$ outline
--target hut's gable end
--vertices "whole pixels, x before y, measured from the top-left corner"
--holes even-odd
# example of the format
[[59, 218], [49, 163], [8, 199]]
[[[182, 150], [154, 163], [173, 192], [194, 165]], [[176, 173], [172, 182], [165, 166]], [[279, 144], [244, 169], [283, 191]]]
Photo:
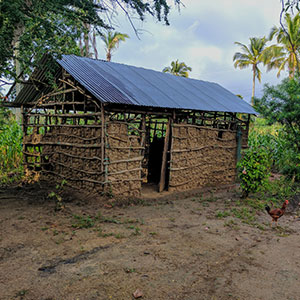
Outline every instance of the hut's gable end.
[[63, 86], [62, 92], [54, 91], [43, 96], [31, 107], [23, 107], [23, 126], [24, 134], [23, 145], [24, 159], [28, 173], [35, 173], [40, 175], [44, 179], [58, 182], [63, 180], [67, 180], [68, 184], [86, 190], [102, 191], [104, 182], [103, 161], [104, 138], [102, 132], [102, 126], [103, 122], [102, 117], [101, 108], [98, 103], [93, 100], [75, 87], [71, 88]]
[[237, 148], [236, 135], [236, 131], [219, 129], [185, 124], [173, 124], [172, 131], [172, 145], [171, 152], [170, 175], [169, 190], [174, 191], [185, 190], [207, 186], [211, 186], [219, 184], [225, 184], [234, 183], [236, 176], [236, 152]]

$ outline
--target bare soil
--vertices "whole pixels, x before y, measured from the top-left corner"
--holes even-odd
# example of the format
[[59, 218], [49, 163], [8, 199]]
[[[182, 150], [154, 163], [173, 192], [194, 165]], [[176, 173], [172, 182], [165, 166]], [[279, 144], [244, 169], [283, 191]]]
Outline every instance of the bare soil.
[[0, 190], [0, 299], [32, 299], [51, 300], [134, 299], [133, 294], [138, 288], [143, 293], [140, 299], [221, 300], [295, 300], [300, 299], [300, 235], [299, 206], [293, 205], [280, 220], [277, 228], [269, 226], [270, 218], [264, 211], [256, 211], [256, 221], [248, 225], [236, 216], [226, 216], [223, 211], [229, 211], [238, 204], [239, 196], [235, 190], [224, 190], [190, 196], [182, 194], [165, 195], [159, 199], [140, 200], [135, 205], [113, 206], [113, 200], [90, 197], [70, 192], [63, 196], [65, 207], [62, 211], [55, 211], [54, 200], [46, 197], [53, 187], [35, 186], [13, 187]]

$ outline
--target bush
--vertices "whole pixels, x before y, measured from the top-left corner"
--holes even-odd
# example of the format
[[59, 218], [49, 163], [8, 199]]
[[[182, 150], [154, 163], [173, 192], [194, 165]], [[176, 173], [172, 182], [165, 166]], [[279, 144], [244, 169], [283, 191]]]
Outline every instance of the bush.
[[247, 197], [250, 193], [254, 193], [258, 191], [262, 187], [266, 185], [268, 178], [270, 174], [270, 158], [267, 151], [264, 147], [253, 147], [253, 146], [248, 149], [244, 151], [242, 159], [238, 163], [238, 173], [240, 181], [240, 185], [242, 189], [242, 197]]
[[298, 73], [293, 79], [284, 79], [281, 83], [276, 86], [265, 85], [264, 90], [264, 94], [261, 99], [255, 98], [255, 109], [264, 116], [269, 125], [276, 125], [280, 124], [281, 126], [277, 131], [275, 140], [276, 144], [274, 149], [274, 166], [281, 172], [296, 181], [300, 181], [300, 100], [300, 77]]
[[280, 173], [284, 175], [289, 179], [292, 179], [296, 181], [300, 181], [300, 154], [294, 144], [293, 139], [283, 126], [277, 123], [271, 124], [273, 125], [268, 125], [266, 119], [260, 118], [256, 118], [254, 123], [250, 131], [248, 143], [250, 147], [258, 148], [259, 147], [264, 147], [267, 153], [271, 163], [272, 171]]
[[5, 183], [14, 181], [15, 179], [19, 179], [22, 174], [23, 170], [23, 166], [22, 143], [22, 129], [20, 125], [13, 118], [9, 118], [2, 122], [0, 129], [0, 183]]

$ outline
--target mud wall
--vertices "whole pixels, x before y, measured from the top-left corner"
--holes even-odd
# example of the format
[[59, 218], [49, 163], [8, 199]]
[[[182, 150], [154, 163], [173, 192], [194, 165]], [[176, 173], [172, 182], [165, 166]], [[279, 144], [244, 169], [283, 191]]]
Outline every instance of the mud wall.
[[129, 135], [128, 124], [124, 122], [116, 121], [110, 121], [106, 127], [106, 168], [106, 180], [108, 183], [107, 188], [113, 195], [121, 197], [136, 196], [140, 195], [142, 179], [141, 178], [141, 171], [142, 155], [144, 148], [141, 144], [139, 133]]
[[51, 130], [43, 135], [34, 133], [24, 137], [25, 148], [37, 149], [38, 146], [39, 151], [33, 151], [40, 155], [41, 179], [48, 180], [53, 180], [57, 182], [66, 179], [69, 185], [73, 185], [77, 188], [89, 191], [103, 191], [104, 174], [101, 173], [101, 126], [97, 127], [67, 126], [53, 126]]
[[170, 158], [170, 172], [169, 191], [179, 191], [208, 186], [233, 183], [236, 178], [236, 151], [237, 147], [236, 136], [236, 131], [220, 130], [212, 128], [196, 126], [196, 125], [173, 124], [172, 129], [171, 160]]

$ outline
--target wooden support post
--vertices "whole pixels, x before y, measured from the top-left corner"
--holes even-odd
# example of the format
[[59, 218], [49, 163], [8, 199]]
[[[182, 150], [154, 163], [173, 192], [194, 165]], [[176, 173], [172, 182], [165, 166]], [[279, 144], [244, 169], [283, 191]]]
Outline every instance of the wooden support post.
[[158, 188], [158, 191], [161, 192], [165, 189], [166, 183], [166, 178], [167, 160], [167, 156], [169, 145], [170, 136], [171, 126], [172, 119], [170, 117], [167, 124], [165, 139], [164, 140], [164, 147], [162, 159], [161, 173], [160, 180]]
[[27, 110], [22, 104], [21, 109], [22, 124], [23, 136], [23, 140], [22, 145], [23, 143], [22, 150], [24, 157], [24, 162], [26, 165], [27, 161], [27, 155], [25, 153], [27, 149], [26, 149], [27, 147], [25, 143], [24, 144], [24, 139], [27, 134]]
[[[140, 128], [141, 132], [140, 133], [141, 137], [140, 141], [140, 146], [143, 147], [145, 146], [146, 128], [146, 116], [144, 113], [141, 117], [141, 123]], [[143, 155], [143, 153], [140, 154]]]
[[104, 106], [102, 102], [101, 105], [101, 172], [104, 172], [105, 165], [104, 162], [105, 152], [104, 154], [105, 148], [105, 119]]

